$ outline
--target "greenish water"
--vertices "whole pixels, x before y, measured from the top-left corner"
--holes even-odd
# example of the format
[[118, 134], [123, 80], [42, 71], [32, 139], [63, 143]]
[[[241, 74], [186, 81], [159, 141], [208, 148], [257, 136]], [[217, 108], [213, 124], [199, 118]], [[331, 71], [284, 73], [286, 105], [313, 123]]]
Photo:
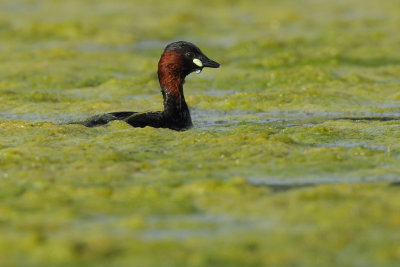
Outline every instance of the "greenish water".
[[[0, 266], [369, 266], [398, 266], [400, 259], [400, 188], [394, 184], [400, 180], [400, 6], [396, 0], [282, 1], [69, 1], [43, 0], [8, 1], [0, 0]], [[221, 69], [205, 69], [200, 75], [192, 74], [187, 79], [184, 89], [195, 127], [189, 131], [177, 132], [165, 129], [133, 128], [122, 122], [113, 122], [104, 127], [90, 128], [64, 123], [98, 113], [128, 110], [141, 111], [162, 109], [162, 100], [156, 75], [157, 62], [164, 46], [173, 40], [193, 41], [211, 58], [221, 63]], [[348, 120], [349, 117], [372, 117], [378, 120]]]

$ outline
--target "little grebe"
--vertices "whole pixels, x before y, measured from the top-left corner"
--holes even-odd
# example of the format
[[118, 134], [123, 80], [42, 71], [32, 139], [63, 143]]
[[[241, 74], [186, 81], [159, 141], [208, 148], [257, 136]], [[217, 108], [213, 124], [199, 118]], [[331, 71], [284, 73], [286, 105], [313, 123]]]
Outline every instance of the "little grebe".
[[158, 77], [164, 102], [164, 111], [142, 113], [136, 112], [115, 112], [96, 115], [82, 122], [73, 122], [84, 125], [88, 127], [93, 127], [103, 125], [115, 120], [122, 120], [134, 127], [143, 127], [148, 126], [158, 128], [169, 128], [175, 130], [184, 130], [190, 128], [192, 124], [190, 113], [183, 94], [183, 85], [186, 76], [193, 72], [199, 73], [205, 67], [217, 68], [221, 65], [205, 56], [197, 46], [189, 42], [183, 41], [178, 41], [167, 45], [158, 63]]

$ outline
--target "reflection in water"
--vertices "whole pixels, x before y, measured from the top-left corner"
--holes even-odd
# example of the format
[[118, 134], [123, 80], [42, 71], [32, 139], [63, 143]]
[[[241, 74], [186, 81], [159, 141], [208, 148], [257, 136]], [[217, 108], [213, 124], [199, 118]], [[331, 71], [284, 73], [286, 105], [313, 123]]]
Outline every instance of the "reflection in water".
[[387, 176], [355, 177], [330, 177], [324, 178], [320, 177], [300, 178], [289, 178], [281, 179], [265, 177], [255, 177], [247, 179], [248, 184], [256, 186], [265, 186], [269, 188], [274, 192], [278, 192], [285, 191], [293, 189], [301, 188], [326, 184], [351, 184], [360, 183], [385, 182], [389, 182], [394, 186], [400, 186], [400, 177], [391, 175]]
[[[302, 126], [308, 127], [326, 122], [332, 120], [370, 121], [400, 121], [400, 114], [387, 112], [383, 113], [357, 113], [353, 114], [336, 112], [317, 112], [313, 113], [305, 112], [266, 112], [250, 113], [246, 111], [226, 111], [191, 109], [194, 123], [196, 128], [205, 128], [217, 126], [231, 126], [237, 124], [249, 123], [262, 124], [282, 123], [281, 127], [293, 127]], [[73, 115], [57, 114], [52, 114], [48, 115], [27, 113], [19, 114], [0, 112], [0, 118], [24, 120], [35, 122], [41, 122], [45, 121], [59, 124], [86, 117], [86, 114]], [[145, 97], [151, 97], [146, 95]]]

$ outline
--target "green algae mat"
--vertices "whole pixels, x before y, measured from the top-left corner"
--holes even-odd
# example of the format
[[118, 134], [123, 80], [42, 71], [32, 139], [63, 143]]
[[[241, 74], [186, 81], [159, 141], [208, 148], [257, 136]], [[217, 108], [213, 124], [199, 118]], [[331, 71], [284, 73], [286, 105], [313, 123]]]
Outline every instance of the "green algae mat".
[[[8, 1], [0, 0], [0, 266], [358, 266], [400, 266], [400, 6], [397, 0], [207, 1], [82, 1], [32, 0]], [[157, 62], [166, 44], [177, 39], [194, 42], [211, 58], [221, 63], [221, 69], [206, 69], [200, 74], [190, 74], [184, 87], [186, 99], [191, 110], [194, 128], [181, 132], [165, 129], [133, 128], [122, 122], [113, 122], [103, 127], [91, 128], [66, 123], [98, 113], [129, 110], [138, 111], [162, 110], [162, 100], [156, 74]]]

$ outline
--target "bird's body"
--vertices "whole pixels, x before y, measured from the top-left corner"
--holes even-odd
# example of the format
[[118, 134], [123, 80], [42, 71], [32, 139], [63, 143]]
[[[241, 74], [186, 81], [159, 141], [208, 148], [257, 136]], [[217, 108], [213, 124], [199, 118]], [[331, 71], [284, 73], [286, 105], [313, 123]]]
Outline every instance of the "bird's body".
[[164, 102], [164, 111], [142, 113], [138, 112], [115, 112], [97, 115], [91, 117], [83, 122], [75, 122], [89, 127], [93, 127], [103, 125], [115, 120], [122, 120], [134, 127], [144, 127], [148, 126], [158, 128], [169, 128], [175, 130], [184, 130], [192, 127], [192, 122], [189, 109], [185, 100], [183, 92], [183, 84], [186, 76], [193, 72], [199, 72], [205, 67], [218, 68], [219, 64], [205, 56], [197, 46], [189, 42], [179, 41], [167, 45], [158, 63], [158, 75]]

